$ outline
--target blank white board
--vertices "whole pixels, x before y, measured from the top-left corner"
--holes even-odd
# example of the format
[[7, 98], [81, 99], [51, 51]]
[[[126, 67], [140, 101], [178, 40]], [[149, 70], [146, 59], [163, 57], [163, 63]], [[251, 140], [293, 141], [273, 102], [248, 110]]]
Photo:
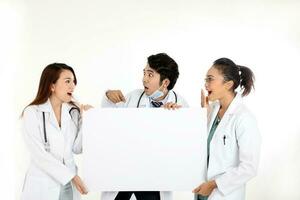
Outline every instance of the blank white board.
[[190, 191], [204, 181], [204, 176], [206, 168], [206, 144], [207, 138], [206, 111], [199, 108], [184, 108], [176, 110], [130, 108], [122, 109], [110, 108], [100, 109], [96, 108], [84, 113], [83, 120], [83, 173], [84, 181], [90, 191]]

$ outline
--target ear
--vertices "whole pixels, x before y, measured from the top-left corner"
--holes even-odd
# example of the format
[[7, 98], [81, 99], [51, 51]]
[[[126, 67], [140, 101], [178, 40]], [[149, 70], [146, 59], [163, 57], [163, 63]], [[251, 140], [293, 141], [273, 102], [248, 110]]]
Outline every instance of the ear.
[[234, 83], [231, 79], [229, 82], [228, 80], [225, 84], [225, 88], [228, 90], [231, 90], [234, 84]]
[[55, 85], [53, 84], [51, 84], [50, 88], [51, 92], [54, 92], [55, 88]]
[[169, 85], [170, 83], [170, 80], [166, 78], [167, 79], [164, 79], [162, 84], [163, 84], [166, 89]]

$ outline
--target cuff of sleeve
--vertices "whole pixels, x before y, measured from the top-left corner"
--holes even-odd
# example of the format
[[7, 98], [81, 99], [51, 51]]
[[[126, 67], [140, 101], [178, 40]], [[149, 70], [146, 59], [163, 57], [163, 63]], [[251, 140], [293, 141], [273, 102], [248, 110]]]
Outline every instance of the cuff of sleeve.
[[104, 94], [102, 99], [102, 103], [105, 103], [114, 104], [112, 101], [111, 102], [107, 96], [107, 92], [110, 90], [106, 90]]
[[219, 178], [215, 179], [215, 180], [217, 187], [217, 188], [221, 193], [222, 195], [226, 195], [226, 188], [225, 190], [226, 185], [224, 188], [224, 184], [222, 182], [221, 178]]
[[75, 177], [76, 173], [74, 172], [75, 173], [70, 172], [63, 177], [61, 177], [60, 182], [62, 185], [66, 185], [68, 183]]

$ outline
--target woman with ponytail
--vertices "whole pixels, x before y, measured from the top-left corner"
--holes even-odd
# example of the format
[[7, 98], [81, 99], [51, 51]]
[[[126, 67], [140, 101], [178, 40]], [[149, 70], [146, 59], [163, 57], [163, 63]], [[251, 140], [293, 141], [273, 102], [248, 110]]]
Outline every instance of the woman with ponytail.
[[[207, 150], [207, 181], [199, 185], [194, 191], [196, 200], [241, 200], [245, 199], [245, 186], [248, 181], [256, 175], [258, 165], [260, 150], [261, 139], [255, 118], [242, 101], [242, 97], [247, 96], [254, 87], [254, 74], [248, 67], [237, 65], [231, 60], [227, 58], [220, 58], [214, 62], [212, 67], [208, 71], [205, 80], [205, 88], [208, 94], [206, 97], [202, 89], [202, 106], [208, 107], [208, 127]], [[237, 91], [238, 87], [241, 91], [241, 94]]]

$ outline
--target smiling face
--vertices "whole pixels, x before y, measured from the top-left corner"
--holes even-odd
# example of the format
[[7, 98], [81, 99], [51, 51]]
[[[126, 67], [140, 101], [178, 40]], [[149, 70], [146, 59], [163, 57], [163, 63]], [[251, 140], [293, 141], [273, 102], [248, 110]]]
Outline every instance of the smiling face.
[[72, 94], [76, 86], [74, 77], [73, 73], [69, 70], [62, 70], [62, 71], [59, 76], [59, 78], [55, 83], [51, 85], [51, 96], [54, 97], [62, 102], [70, 102], [72, 98]]
[[208, 71], [206, 75], [205, 82], [205, 89], [206, 89], [208, 93], [208, 97], [209, 101], [213, 101], [222, 99], [224, 96], [228, 94], [228, 92], [231, 92], [230, 88], [232, 87], [232, 81], [229, 81], [225, 82], [224, 79], [223, 75], [220, 73], [218, 69], [214, 68], [214, 66], [212, 66]]
[[147, 64], [143, 71], [144, 72], [143, 79], [143, 83], [145, 94], [149, 96], [154, 93], [157, 89], [161, 89], [159, 90], [163, 91], [167, 90], [168, 83], [169, 83], [168, 79], [163, 80], [161, 84], [160, 79], [160, 74], [158, 73]]

